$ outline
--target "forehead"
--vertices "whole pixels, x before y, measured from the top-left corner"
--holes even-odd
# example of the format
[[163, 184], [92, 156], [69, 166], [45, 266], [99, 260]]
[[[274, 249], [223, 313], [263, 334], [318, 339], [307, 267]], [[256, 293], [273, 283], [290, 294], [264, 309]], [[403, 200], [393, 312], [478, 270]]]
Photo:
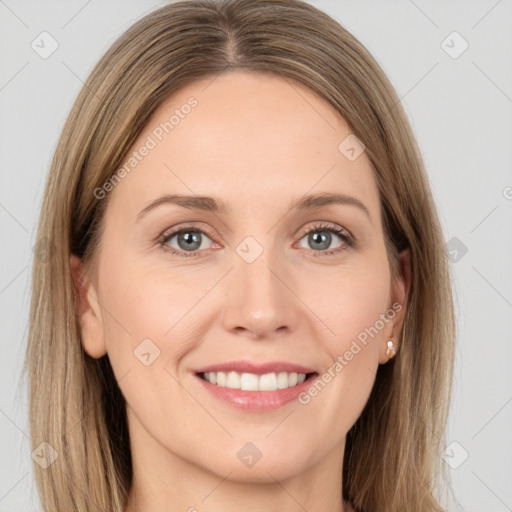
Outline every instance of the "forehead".
[[262, 208], [285, 203], [309, 193], [336, 192], [353, 195], [365, 201], [369, 208], [375, 209], [378, 195], [370, 163], [364, 152], [353, 161], [339, 147], [351, 133], [351, 129], [334, 108], [310, 89], [290, 79], [267, 74], [237, 71], [194, 82], [171, 95], [154, 113], [123, 160], [126, 178], [120, 180], [112, 192], [111, 201], [116, 208], [119, 202], [138, 208], [165, 193], [183, 193], [220, 197], [235, 208]]

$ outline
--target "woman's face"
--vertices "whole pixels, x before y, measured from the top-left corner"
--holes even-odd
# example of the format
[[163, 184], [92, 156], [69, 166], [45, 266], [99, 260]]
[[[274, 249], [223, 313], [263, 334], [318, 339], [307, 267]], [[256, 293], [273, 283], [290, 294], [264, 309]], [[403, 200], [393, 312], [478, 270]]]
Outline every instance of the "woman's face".
[[[110, 193], [95, 271], [91, 276], [81, 314], [83, 346], [93, 358], [107, 354], [126, 400], [134, 467], [159, 472], [185, 466], [235, 481], [272, 482], [327, 466], [338, 479], [346, 434], [364, 409], [379, 365], [386, 362], [386, 340], [397, 340], [403, 316], [407, 283], [392, 282], [385, 247], [378, 191], [367, 156], [346, 124], [326, 102], [299, 84], [280, 78], [245, 72], [232, 72], [191, 84], [172, 96], [156, 111], [126, 157], [124, 171], [102, 189]], [[210, 369], [209, 376], [218, 383], [206, 382], [199, 372]], [[300, 373], [309, 374], [302, 385]], [[336, 201], [318, 199], [327, 195]]]

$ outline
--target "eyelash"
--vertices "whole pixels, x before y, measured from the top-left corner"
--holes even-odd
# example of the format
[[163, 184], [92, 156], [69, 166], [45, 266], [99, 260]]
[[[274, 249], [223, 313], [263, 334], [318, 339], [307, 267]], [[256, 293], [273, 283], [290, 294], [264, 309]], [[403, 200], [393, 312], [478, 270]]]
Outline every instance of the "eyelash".
[[[198, 250], [189, 252], [183, 251], [178, 251], [169, 247], [166, 243], [175, 236], [182, 233], [191, 232], [200, 233], [207, 236], [211, 239], [214, 239], [209, 232], [192, 226], [186, 226], [170, 232], [165, 232], [158, 238], [158, 242], [162, 249], [174, 256], [184, 258], [197, 257], [200, 251]], [[306, 236], [317, 231], [322, 232], [331, 232], [335, 234], [350, 248], [354, 246], [355, 240], [353, 236], [345, 229], [330, 223], [322, 222], [315, 225], [302, 231], [300, 241]], [[343, 252], [347, 249], [342, 246], [338, 248], [324, 251], [313, 251], [313, 257], [322, 257], [329, 256]]]

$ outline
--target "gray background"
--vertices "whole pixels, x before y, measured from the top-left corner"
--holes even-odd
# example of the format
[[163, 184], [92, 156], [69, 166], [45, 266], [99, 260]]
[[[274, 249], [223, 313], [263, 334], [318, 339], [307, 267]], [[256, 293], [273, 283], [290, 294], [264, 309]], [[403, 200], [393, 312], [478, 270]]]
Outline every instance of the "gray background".
[[[455, 286], [459, 330], [454, 395], [447, 439], [453, 443], [444, 458], [450, 466], [456, 496], [464, 511], [512, 512], [512, 290], [512, 0], [450, 1], [351, 1], [319, 0], [310, 2], [333, 16], [366, 45], [391, 79], [410, 118], [421, 149], [442, 220]], [[65, 2], [0, 0], [1, 65], [0, 70], [0, 224], [2, 244], [0, 255], [0, 390], [0, 511], [38, 511], [38, 501], [32, 477], [30, 444], [28, 439], [26, 385], [19, 379], [26, 343], [30, 288], [30, 276], [36, 225], [45, 179], [61, 128], [75, 98], [91, 68], [113, 41], [138, 18], [165, 3], [154, 0], [124, 1], [74, 0]], [[54, 53], [44, 59], [31, 47], [32, 41], [42, 46], [40, 33], [46, 30], [59, 45]], [[458, 56], [466, 40], [470, 47]], [[44, 49], [49, 50], [51, 41], [46, 39]]]

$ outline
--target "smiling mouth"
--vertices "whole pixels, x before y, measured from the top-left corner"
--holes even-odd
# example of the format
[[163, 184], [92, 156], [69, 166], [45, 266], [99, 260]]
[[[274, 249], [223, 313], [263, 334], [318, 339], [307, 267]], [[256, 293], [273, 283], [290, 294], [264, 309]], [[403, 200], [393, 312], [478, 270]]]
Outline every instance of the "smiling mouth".
[[229, 371], [224, 372], [220, 371], [214, 371], [210, 372], [201, 372], [196, 374], [204, 380], [219, 387], [235, 389], [246, 391], [275, 391], [279, 389], [283, 389], [292, 388], [301, 384], [305, 381], [313, 378], [319, 374], [316, 372], [308, 373], [286, 372], [272, 372], [264, 374], [256, 374], [252, 373]]

